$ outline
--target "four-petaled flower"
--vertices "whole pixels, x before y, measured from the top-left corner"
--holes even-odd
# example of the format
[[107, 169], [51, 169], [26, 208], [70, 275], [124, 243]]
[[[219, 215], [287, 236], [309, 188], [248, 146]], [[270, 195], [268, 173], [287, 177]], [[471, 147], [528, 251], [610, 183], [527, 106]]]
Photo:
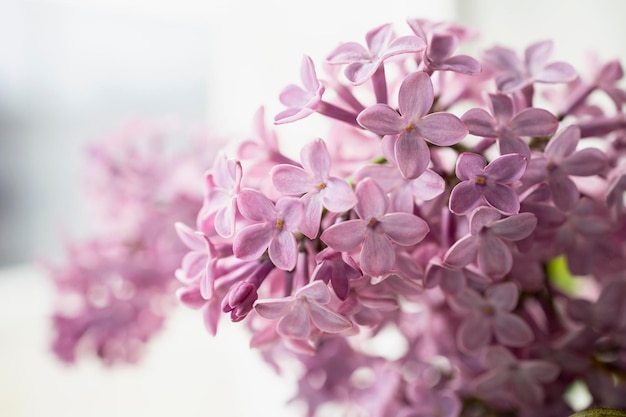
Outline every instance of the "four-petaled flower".
[[215, 270], [217, 261], [216, 250], [206, 235], [200, 232], [196, 232], [181, 222], [175, 224], [176, 231], [180, 239], [191, 251], [184, 256], [181, 267], [175, 271], [175, 275], [178, 280], [185, 284], [199, 283], [201, 294], [204, 299], [211, 299], [214, 289], [214, 284]]
[[580, 139], [580, 128], [575, 125], [570, 125], [553, 136], [548, 143], [542, 156], [531, 159], [524, 179], [534, 183], [547, 180], [549, 185], [555, 205], [562, 210], [567, 211], [572, 209], [580, 199], [578, 188], [569, 176], [589, 176], [602, 173], [608, 165], [605, 154], [594, 148], [588, 148], [576, 151], [577, 146]]
[[356, 203], [356, 197], [351, 187], [344, 180], [330, 176], [330, 156], [325, 144], [320, 138], [301, 148], [301, 160], [303, 168], [285, 164], [275, 166], [270, 173], [274, 185], [279, 192], [290, 194], [304, 194], [301, 198], [305, 207], [305, 212], [303, 220], [299, 228], [302, 233], [313, 240], [317, 236], [322, 213], [322, 207], [326, 207], [329, 211], [339, 213], [351, 209]]
[[322, 96], [325, 90], [324, 86], [318, 79], [316, 73], [314, 64], [311, 58], [305, 55], [302, 60], [301, 67], [301, 79], [304, 89], [294, 84], [288, 85], [281, 93], [279, 99], [288, 108], [275, 116], [275, 123], [279, 124], [293, 122], [304, 118], [315, 112], [318, 107], [322, 102]]
[[331, 294], [326, 284], [321, 281], [314, 281], [300, 289], [292, 296], [283, 298], [263, 299], [256, 301], [254, 308], [261, 317], [272, 320], [280, 319], [275, 329], [280, 335], [288, 338], [303, 339], [308, 338], [313, 330], [311, 324], [321, 331], [329, 333], [339, 333], [352, 329], [352, 324], [348, 319], [325, 306], [331, 302]]
[[450, 211], [456, 214], [465, 215], [480, 205], [483, 201], [504, 214], [514, 214], [519, 212], [520, 206], [519, 199], [514, 189], [509, 186], [522, 177], [526, 167], [526, 158], [519, 154], [506, 154], [495, 159], [486, 166], [486, 160], [480, 155], [472, 153], [463, 153], [458, 157], [456, 167], [456, 175], [461, 181], [452, 191], [450, 197]]
[[519, 153], [530, 160], [530, 147], [521, 137], [546, 137], [555, 133], [559, 123], [557, 118], [547, 110], [536, 108], [527, 108], [515, 113], [513, 101], [510, 97], [502, 94], [489, 94], [491, 114], [483, 109], [478, 108], [470, 109], [461, 118], [471, 134], [488, 138], [498, 138], [498, 145], [501, 154]]
[[391, 24], [385, 24], [373, 29], [366, 34], [367, 49], [355, 42], [349, 42], [341, 44], [327, 57], [327, 61], [332, 64], [348, 64], [345, 70], [345, 74], [348, 80], [355, 84], [361, 84], [369, 79], [376, 71], [385, 59], [402, 53], [417, 52], [425, 48], [425, 43], [419, 38], [415, 36], [403, 36], [395, 38], [393, 32]]
[[434, 102], [434, 92], [432, 83], [429, 76], [424, 72], [416, 72], [407, 76], [403, 81], [399, 91], [399, 113], [389, 105], [379, 103], [365, 109], [357, 116], [357, 122], [366, 129], [381, 135], [396, 135], [394, 147], [395, 159], [401, 172], [406, 179], [413, 179], [419, 177], [427, 168], [430, 161], [430, 153], [425, 140], [440, 146], [447, 146], [455, 144], [462, 140], [468, 133], [467, 129], [458, 117], [452, 114], [443, 112], [428, 114]]
[[479, 207], [470, 215], [470, 234], [460, 239], [450, 247], [444, 256], [444, 265], [458, 269], [465, 267], [477, 259], [478, 266], [483, 273], [492, 278], [501, 278], [511, 270], [513, 262], [512, 254], [507, 242], [521, 240], [529, 236], [535, 228], [537, 220], [533, 213], [521, 213], [502, 219], [498, 211], [489, 207]]
[[487, 288], [484, 297], [476, 291], [469, 288], [465, 288], [450, 300], [453, 307], [466, 315], [457, 331], [457, 342], [460, 349], [467, 352], [473, 352], [488, 345], [494, 335], [498, 343], [506, 346], [521, 347], [528, 345], [535, 338], [529, 324], [512, 312], [518, 304], [519, 290], [514, 282], [506, 282], [493, 285]]
[[285, 197], [277, 201], [276, 206], [263, 194], [255, 190], [245, 189], [238, 194], [238, 204], [241, 215], [254, 223], [241, 229], [235, 236], [233, 244], [233, 252], [236, 257], [243, 260], [256, 260], [268, 249], [270, 259], [276, 267], [285, 270], [292, 270], [296, 264], [298, 248], [294, 234], [297, 230], [304, 213], [304, 207], [300, 200], [293, 198]]
[[357, 184], [356, 193], [358, 200], [355, 210], [360, 219], [349, 220], [336, 224], [326, 229], [321, 236], [321, 240], [336, 251], [348, 252], [356, 248], [362, 243], [359, 262], [363, 272], [375, 277], [388, 273], [395, 264], [396, 255], [392, 242], [404, 246], [408, 246], [416, 244], [424, 238], [430, 229], [426, 222], [413, 214], [397, 212], [388, 213], [389, 200], [380, 187], [372, 179], [365, 179]]

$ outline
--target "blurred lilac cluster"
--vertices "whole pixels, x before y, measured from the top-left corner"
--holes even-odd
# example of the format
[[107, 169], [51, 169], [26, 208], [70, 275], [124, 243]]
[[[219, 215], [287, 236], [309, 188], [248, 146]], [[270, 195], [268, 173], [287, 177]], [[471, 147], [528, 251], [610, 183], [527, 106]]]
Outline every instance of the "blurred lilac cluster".
[[[202, 188], [196, 180], [210, 164], [209, 142], [202, 133], [186, 133], [166, 122], [134, 122], [103, 138], [89, 148], [84, 180], [87, 197], [93, 204], [92, 221], [95, 237], [83, 240], [68, 239], [65, 263], [58, 265], [48, 261], [46, 266], [57, 288], [57, 306], [53, 319], [55, 334], [53, 350], [62, 361], [74, 362], [80, 355], [94, 353], [105, 363], [134, 362], [139, 358], [143, 347], [162, 326], [166, 317], [176, 303], [174, 293], [178, 285], [172, 277], [186, 249], [177, 238], [173, 224], [177, 221], [193, 221], [202, 203]], [[181, 136], [186, 145], [178, 150], [174, 149]]]

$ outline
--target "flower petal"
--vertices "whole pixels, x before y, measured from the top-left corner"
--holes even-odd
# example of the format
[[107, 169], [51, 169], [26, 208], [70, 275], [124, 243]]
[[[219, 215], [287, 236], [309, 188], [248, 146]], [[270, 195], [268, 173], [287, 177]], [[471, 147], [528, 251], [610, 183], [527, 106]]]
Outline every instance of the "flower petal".
[[478, 108], [474, 108], [467, 111], [461, 118], [462, 122], [464, 123], [470, 134], [478, 136], [493, 138], [498, 137], [493, 117], [486, 111]]
[[510, 129], [520, 136], [528, 136], [532, 137], [543, 136], [549, 136], [555, 133], [559, 124], [558, 119], [551, 113], [543, 109], [531, 108], [525, 108], [514, 116], [509, 126]]
[[460, 239], [453, 245], [448, 250], [444, 256], [443, 262], [447, 266], [452, 268], [459, 269], [469, 264], [474, 261], [478, 252], [477, 237], [469, 235]]
[[300, 339], [307, 338], [311, 332], [310, 319], [303, 305], [305, 303], [301, 301], [296, 301], [289, 312], [284, 317], [280, 319], [276, 329], [279, 334], [284, 337]]
[[345, 252], [349, 251], [357, 247], [364, 240], [367, 229], [367, 222], [363, 220], [349, 220], [333, 225], [328, 228], [321, 234], [320, 239], [330, 247], [338, 251]]
[[361, 252], [360, 263], [362, 270], [366, 273], [375, 277], [388, 273], [395, 264], [395, 252], [391, 243], [385, 234], [376, 231], [372, 231], [366, 235]]
[[490, 321], [481, 315], [476, 314], [466, 318], [459, 327], [457, 334], [457, 343], [460, 349], [466, 352], [473, 352], [488, 345], [491, 341], [492, 333]]
[[387, 211], [389, 202], [387, 196], [377, 183], [374, 180], [367, 178], [357, 184], [355, 192], [358, 200], [355, 209], [360, 218], [366, 221], [370, 221], [372, 218], [377, 219], [383, 216]]
[[311, 174], [314, 179], [323, 183], [328, 178], [330, 169], [330, 157], [326, 145], [322, 140], [319, 138], [307, 144], [301, 149], [300, 158], [304, 169]]
[[381, 220], [380, 226], [391, 240], [400, 245], [407, 246], [416, 244], [422, 240], [429, 231], [429, 226], [424, 220], [412, 214], [406, 213], [391, 213], [384, 216]]
[[273, 221], [276, 217], [275, 208], [271, 201], [261, 192], [251, 189], [243, 189], [237, 196], [237, 205], [241, 214], [247, 219], [257, 222], [264, 221]]
[[357, 122], [364, 128], [380, 135], [391, 135], [399, 133], [404, 129], [406, 122], [404, 118], [397, 113], [394, 109], [387, 105], [378, 103], [371, 106], [362, 111], [357, 117]]
[[470, 180], [474, 180], [477, 175], [483, 174], [486, 163], [485, 157], [475, 153], [465, 152], [460, 154], [456, 162], [455, 173], [458, 178], [463, 181]]
[[274, 225], [260, 224], [253, 224], [242, 229], [236, 234], [233, 243], [233, 252], [236, 257], [242, 260], [256, 260], [263, 254], [268, 247], [272, 239], [275, 228]]
[[453, 114], [440, 112], [427, 115], [420, 120], [417, 126], [419, 133], [428, 141], [439, 146], [449, 146], [458, 143], [467, 136], [468, 130], [460, 119]]
[[269, 257], [276, 267], [286, 271], [290, 271], [294, 269], [296, 265], [297, 255], [298, 251], [296, 238], [291, 232], [284, 230], [276, 235], [271, 241], [269, 245]]
[[[515, 214], [519, 212], [520, 206], [519, 199], [516, 192], [510, 187], [506, 185], [496, 183], [494, 184], [489, 184], [483, 188], [483, 194], [487, 203], [492, 207], [507, 215]], [[519, 154], [510, 154], [514, 156]]]
[[509, 184], [520, 179], [525, 171], [527, 163], [526, 159], [523, 155], [517, 154], [506, 154], [494, 159], [485, 169], [485, 173], [487, 177], [495, 181], [506, 184]]
[[488, 276], [494, 278], [500, 278], [507, 274], [512, 269], [512, 255], [510, 250], [506, 243], [496, 236], [490, 233], [489, 233], [481, 238], [478, 250], [478, 267]]
[[480, 191], [486, 188], [477, 185], [471, 181], [463, 181], [454, 187], [451, 192], [449, 205], [450, 211], [458, 215], [465, 215], [480, 205], [482, 200], [482, 194]]
[[420, 118], [428, 113], [434, 101], [434, 92], [432, 83], [427, 73], [421, 71], [412, 73], [405, 77], [400, 87], [398, 98], [399, 108], [400, 112], [405, 119], [409, 121], [413, 121]]
[[522, 318], [510, 313], [500, 313], [495, 316], [493, 323], [495, 336], [498, 341], [505, 346], [518, 347], [528, 346], [534, 339], [534, 335], [529, 325]]
[[307, 299], [315, 300], [314, 301], [319, 304], [327, 304], [331, 301], [330, 292], [326, 284], [322, 281], [314, 281], [298, 290], [295, 295], [296, 298], [304, 297]]
[[324, 206], [331, 212], [338, 213], [349, 210], [355, 206], [357, 202], [357, 197], [349, 184], [339, 178], [331, 177], [326, 183], [326, 188], [321, 193]]
[[273, 167], [270, 173], [273, 185], [279, 192], [289, 194], [300, 194], [311, 191], [314, 186], [314, 179], [302, 168], [286, 164], [281, 164]]
[[396, 162], [403, 176], [408, 179], [414, 179], [420, 176], [427, 169], [430, 162], [430, 152], [425, 141], [414, 133], [410, 133], [402, 132], [399, 136], [394, 149]]
[[344, 317], [328, 309], [313, 302], [309, 303], [309, 312], [311, 319], [316, 327], [321, 330], [328, 333], [339, 333], [348, 330], [352, 327], [352, 323]]
[[254, 308], [260, 316], [267, 319], [274, 320], [278, 319], [284, 316], [288, 313], [294, 302], [293, 297], [287, 297], [283, 298], [279, 298], [265, 299], [257, 300], [254, 305]]

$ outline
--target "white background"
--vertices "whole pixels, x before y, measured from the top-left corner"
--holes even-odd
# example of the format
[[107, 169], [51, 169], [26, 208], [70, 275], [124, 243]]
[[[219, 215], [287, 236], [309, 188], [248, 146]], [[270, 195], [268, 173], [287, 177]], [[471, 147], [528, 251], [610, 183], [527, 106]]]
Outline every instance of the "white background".
[[[394, 22], [400, 26], [406, 17], [453, 19], [480, 29], [486, 41], [472, 46], [476, 49], [496, 43], [520, 50], [530, 42], [550, 38], [556, 40], [556, 56], [581, 65], [586, 50], [594, 50], [604, 59], [626, 55], [622, 22], [626, 3], [619, 1], [507, 1], [485, 0], [431, 1], [247, 1], [29, 0], [0, 0], [0, 264], [7, 265], [0, 275], [0, 416], [116, 416], [151, 415], [220, 416], [299, 415], [282, 405], [291, 393], [291, 386], [273, 375], [247, 347], [247, 338], [238, 326], [222, 326], [222, 332], [215, 341], [205, 334], [197, 314], [179, 309], [140, 366], [107, 370], [93, 361], [84, 361], [72, 369], [57, 363], [47, 351], [52, 290], [42, 273], [27, 264], [34, 256], [53, 257], [59, 255], [60, 230], [79, 236], [89, 235], [90, 214], [81, 196], [79, 176], [84, 145], [134, 119], [176, 118], [188, 125], [206, 124], [218, 132], [248, 131], [251, 117], [258, 105], [267, 105], [270, 117], [281, 108], [276, 97], [284, 85], [298, 81], [301, 54], [310, 54], [317, 63], [340, 41], [363, 41], [366, 30], [383, 23]], [[284, 131], [305, 141], [307, 133], [295, 129]]]

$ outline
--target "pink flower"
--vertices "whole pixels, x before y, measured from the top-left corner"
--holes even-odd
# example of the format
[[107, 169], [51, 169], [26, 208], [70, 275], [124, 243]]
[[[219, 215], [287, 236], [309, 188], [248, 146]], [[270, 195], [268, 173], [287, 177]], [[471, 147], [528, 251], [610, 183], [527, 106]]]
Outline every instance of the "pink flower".
[[361, 84], [368, 80], [377, 70], [387, 58], [403, 53], [416, 52], [423, 50], [426, 47], [424, 41], [415, 36], [405, 36], [394, 38], [394, 36], [391, 24], [385, 24], [373, 29], [366, 34], [367, 49], [355, 42], [348, 42], [340, 45], [327, 56], [327, 61], [332, 64], [348, 64], [345, 70], [345, 74], [349, 81], [355, 84]]
[[494, 278], [501, 278], [511, 270], [513, 261], [512, 254], [507, 242], [520, 240], [529, 236], [535, 228], [537, 220], [533, 213], [521, 213], [502, 219], [500, 214], [494, 209], [487, 207], [479, 207], [470, 216], [470, 234], [460, 239], [450, 247], [444, 256], [444, 265], [458, 269], [465, 267], [477, 259], [479, 268], [488, 276]]
[[302, 168], [286, 164], [275, 166], [270, 173], [273, 183], [278, 191], [289, 194], [304, 194], [301, 198], [304, 204], [305, 210], [304, 217], [299, 229], [303, 234], [312, 239], [317, 236], [323, 207], [326, 207], [329, 211], [338, 213], [350, 210], [356, 203], [356, 197], [352, 189], [344, 180], [330, 176], [330, 156], [325, 144], [321, 139], [317, 139], [302, 148], [301, 153]]
[[318, 330], [329, 333], [340, 333], [350, 329], [353, 325], [349, 320], [326, 307], [331, 301], [331, 295], [327, 286], [321, 281], [314, 281], [295, 292], [293, 296], [277, 299], [268, 299], [258, 300], [253, 307], [261, 317], [272, 320], [279, 319], [276, 330], [281, 336], [289, 338], [302, 339], [308, 338], [312, 332], [311, 321]]
[[176, 231], [180, 239], [191, 251], [186, 254], [183, 259], [181, 268], [177, 269], [175, 273], [177, 279], [186, 284], [190, 284], [198, 282], [200, 286], [202, 297], [208, 300], [212, 297], [214, 289], [215, 272], [217, 260], [215, 248], [206, 235], [200, 232], [195, 232], [190, 228], [182, 223], [178, 222], [175, 225]]
[[510, 185], [520, 179], [526, 169], [526, 158], [519, 154], [509, 154], [500, 156], [486, 166], [486, 160], [481, 155], [465, 152], [458, 157], [456, 165], [456, 176], [462, 181], [452, 189], [450, 197], [450, 211], [456, 214], [462, 215], [466, 214], [484, 202], [504, 214], [514, 214], [519, 212], [520, 204], [517, 194]]
[[280, 95], [280, 102], [289, 108], [275, 116], [275, 123], [279, 124], [291, 122], [302, 119], [315, 112], [322, 101], [322, 95], [324, 94], [325, 88], [322, 83], [318, 80], [313, 62], [310, 57], [305, 55], [302, 60], [301, 69], [301, 80], [304, 88], [293, 84], [286, 87]]
[[533, 183], [547, 180], [551, 191], [553, 200], [556, 206], [565, 211], [572, 209], [580, 199], [580, 194], [576, 185], [569, 176], [589, 176], [602, 173], [608, 167], [606, 155], [598, 149], [588, 148], [576, 151], [577, 146], [580, 139], [580, 128], [574, 125], [570, 125], [553, 136], [546, 147], [543, 156], [531, 159], [524, 179]]
[[298, 252], [296, 239], [294, 235], [302, 219], [304, 212], [304, 207], [299, 200], [292, 198], [282, 198], [274, 205], [263, 193], [250, 189], [245, 189], [239, 193], [237, 201], [241, 214], [254, 223], [240, 230], [235, 236], [233, 244], [233, 252], [236, 257], [243, 260], [257, 260], [269, 247], [269, 257], [276, 267], [285, 270], [292, 270], [295, 266]]
[[396, 212], [388, 213], [389, 200], [380, 187], [372, 179], [366, 179], [358, 183], [356, 190], [358, 201], [355, 210], [360, 219], [345, 221], [331, 226], [322, 233], [321, 238], [326, 244], [337, 251], [346, 252], [351, 251], [363, 243], [359, 262], [363, 271], [372, 276], [379, 276], [389, 272], [395, 263], [396, 256], [392, 242], [404, 246], [414, 245], [422, 240], [428, 232], [429, 228], [425, 221], [413, 214]]
[[528, 345], [534, 338], [532, 330], [524, 320], [512, 313], [518, 303], [519, 290], [514, 282], [505, 282], [488, 287], [483, 298], [478, 292], [467, 287], [450, 300], [454, 307], [464, 313], [465, 317], [457, 330], [457, 342], [461, 350], [468, 352], [473, 352], [491, 343], [492, 335], [501, 344], [506, 346], [521, 347]]
[[204, 204], [198, 215], [198, 228], [208, 233], [214, 228], [219, 235], [225, 238], [233, 237], [235, 229], [235, 221], [237, 210], [236, 202], [242, 175], [242, 171], [241, 164], [237, 161], [228, 159], [224, 154], [220, 153], [216, 158], [212, 170], [206, 174], [206, 188]]
[[423, 72], [417, 72], [409, 75], [404, 79], [399, 91], [399, 113], [389, 105], [383, 104], [376, 104], [367, 108], [361, 112], [357, 118], [357, 122], [366, 129], [381, 135], [398, 135], [394, 147], [395, 159], [401, 172], [406, 179], [413, 179], [419, 177], [427, 168], [430, 161], [430, 153], [425, 140], [440, 146], [447, 146], [458, 143], [466, 136], [468, 132], [461, 120], [449, 113], [438, 113], [428, 114], [434, 102], [434, 90], [429, 76]]
[[546, 110], [535, 108], [526, 108], [518, 112], [514, 111], [513, 100], [508, 96], [501, 94], [489, 94], [491, 114], [482, 109], [477, 108], [471, 109], [464, 114], [461, 119], [469, 130], [469, 134], [491, 138], [498, 138], [498, 143], [501, 154], [519, 153], [530, 160], [530, 150], [528, 144], [520, 137], [537, 137], [550, 136], [556, 132], [559, 123], [556, 117]]

